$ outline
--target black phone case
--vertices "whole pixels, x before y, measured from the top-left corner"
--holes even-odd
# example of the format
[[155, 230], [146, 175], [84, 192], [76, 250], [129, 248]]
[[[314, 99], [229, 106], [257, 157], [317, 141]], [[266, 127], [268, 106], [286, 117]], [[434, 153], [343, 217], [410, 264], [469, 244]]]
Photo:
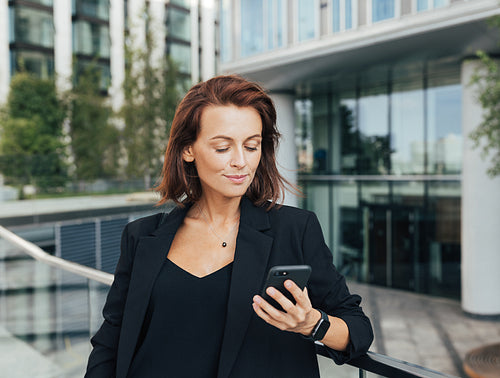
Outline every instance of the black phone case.
[[273, 299], [266, 294], [266, 289], [271, 286], [275, 288], [288, 298], [291, 302], [295, 304], [295, 300], [290, 292], [284, 287], [284, 283], [287, 279], [291, 279], [293, 281], [303, 290], [306, 286], [312, 270], [309, 265], [288, 265], [286, 266], [275, 266], [270, 269], [261, 295], [264, 299], [276, 308], [283, 312], [282, 307]]

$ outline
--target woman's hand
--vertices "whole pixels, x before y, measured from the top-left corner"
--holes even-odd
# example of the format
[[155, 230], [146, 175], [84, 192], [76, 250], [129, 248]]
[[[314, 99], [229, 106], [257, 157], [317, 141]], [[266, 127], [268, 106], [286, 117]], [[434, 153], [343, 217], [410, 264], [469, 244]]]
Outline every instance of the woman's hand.
[[280, 304], [284, 311], [280, 311], [266, 301], [261, 297], [256, 294], [253, 298], [253, 308], [257, 315], [265, 321], [281, 330], [295, 332], [307, 336], [311, 334], [314, 327], [321, 317], [320, 312], [312, 308], [310, 300], [308, 296], [307, 287], [302, 290], [291, 280], [286, 280], [284, 284], [286, 289], [292, 294], [297, 304], [294, 304], [278, 290], [272, 287], [267, 288], [266, 293]]

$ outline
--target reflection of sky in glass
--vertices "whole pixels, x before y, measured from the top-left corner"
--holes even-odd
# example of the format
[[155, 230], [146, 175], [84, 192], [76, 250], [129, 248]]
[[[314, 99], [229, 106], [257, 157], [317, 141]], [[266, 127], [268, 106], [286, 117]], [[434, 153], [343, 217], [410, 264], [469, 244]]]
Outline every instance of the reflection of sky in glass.
[[263, 19], [264, 19], [263, 10], [263, 0], [241, 0], [241, 56], [243, 57], [263, 51], [264, 46]]
[[395, 17], [394, 16], [394, 0], [372, 0], [372, 21], [375, 22]]
[[224, 63], [230, 60], [232, 55], [232, 47], [230, 42], [231, 28], [230, 0], [221, 0], [220, 11], [221, 12], [220, 19], [220, 31], [221, 59]]
[[315, 37], [315, 18], [316, 7], [314, 6], [315, 2], [312, 0], [298, 0], [298, 41], [304, 41]]
[[392, 130], [391, 137], [391, 149], [393, 152], [391, 156], [392, 169], [394, 174], [400, 174], [423, 173], [424, 157], [422, 148], [424, 137], [424, 99], [422, 90], [414, 90], [405, 92], [396, 92], [392, 94], [391, 102], [391, 126]]
[[386, 136], [388, 133], [388, 116], [387, 112], [388, 106], [388, 97], [384, 94], [382, 95], [369, 96], [360, 98], [359, 103], [359, 128], [361, 133], [366, 136]]
[[452, 134], [461, 135], [461, 85], [450, 85], [441, 87], [431, 88], [428, 91], [428, 113], [429, 135], [429, 140], [434, 140], [442, 138]]

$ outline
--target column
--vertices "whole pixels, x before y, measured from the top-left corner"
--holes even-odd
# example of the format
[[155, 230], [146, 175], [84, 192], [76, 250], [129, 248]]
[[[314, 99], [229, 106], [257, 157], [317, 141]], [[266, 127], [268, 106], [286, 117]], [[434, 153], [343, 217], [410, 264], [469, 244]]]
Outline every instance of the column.
[[56, 85], [59, 92], [64, 92], [71, 89], [72, 84], [71, 80], [72, 74], [72, 10], [71, 2], [66, 0], [54, 0], [53, 6], [54, 12], [54, 59], [56, 78]]
[[215, 4], [214, 0], [201, 0], [201, 71], [202, 81], [205, 81], [211, 78], [215, 75]]
[[124, 0], [110, 0], [110, 10], [109, 14], [110, 18], [109, 22], [110, 32], [110, 60], [111, 82], [109, 90], [113, 111], [117, 111], [122, 107], [124, 99], [123, 89], [122, 87], [125, 76], [125, 55], [124, 46], [125, 42], [124, 37], [125, 29]]
[[468, 137], [469, 133], [479, 125], [482, 119], [483, 111], [477, 100], [477, 87], [469, 85], [472, 74], [479, 65], [479, 61], [464, 61], [462, 65], [462, 124], [464, 141], [462, 179], [462, 224], [461, 229], [462, 247], [462, 309], [469, 313], [479, 315], [500, 315], [500, 230], [500, 177], [491, 178], [485, 173], [490, 163], [481, 158], [481, 149], [472, 149], [472, 142]]
[[191, 3], [190, 13], [191, 31], [191, 81], [194, 85], [200, 81], [200, 55], [199, 51], [200, 47], [199, 32], [200, 27], [199, 18], [199, 5], [197, 0], [192, 0]]
[[9, 90], [10, 76], [11, 75], [10, 68], [10, 61], [9, 38], [9, 15], [8, 0], [0, 0], [0, 104], [4, 104], [6, 102]]
[[[293, 185], [297, 185], [297, 154], [295, 140], [295, 123], [294, 96], [293, 92], [272, 92], [271, 97], [275, 105], [277, 113], [277, 126], [281, 136], [279, 147], [277, 153], [277, 165], [281, 175], [287, 179]], [[287, 190], [284, 203], [293, 206], [298, 206], [298, 198]]]
[[166, 26], [165, 22], [166, 18], [166, 9], [164, 0], [150, 0], [149, 4], [150, 20], [150, 24], [149, 26], [153, 40], [153, 43], [151, 55], [151, 62], [154, 67], [160, 67], [165, 54], [166, 34]]

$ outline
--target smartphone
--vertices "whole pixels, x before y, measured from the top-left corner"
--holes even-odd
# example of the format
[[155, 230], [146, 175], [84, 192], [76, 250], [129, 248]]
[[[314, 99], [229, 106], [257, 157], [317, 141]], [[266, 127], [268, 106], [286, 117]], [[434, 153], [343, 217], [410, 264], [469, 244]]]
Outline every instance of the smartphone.
[[293, 296], [284, 286], [284, 282], [288, 279], [292, 280], [298, 286], [303, 290], [306, 286], [311, 273], [311, 266], [307, 265], [286, 265], [282, 266], [275, 266], [270, 268], [261, 296], [268, 302], [280, 311], [283, 311], [282, 307], [265, 292], [268, 287], [273, 287], [278, 290], [292, 302], [295, 304], [295, 300]]

